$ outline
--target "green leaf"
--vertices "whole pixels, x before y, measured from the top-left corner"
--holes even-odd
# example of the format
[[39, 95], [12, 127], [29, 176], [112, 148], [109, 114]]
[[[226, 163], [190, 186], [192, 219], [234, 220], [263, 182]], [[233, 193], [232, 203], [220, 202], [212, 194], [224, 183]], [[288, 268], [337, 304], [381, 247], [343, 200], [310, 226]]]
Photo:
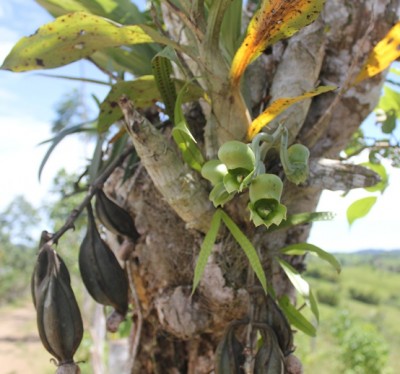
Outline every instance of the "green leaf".
[[390, 134], [395, 130], [396, 126], [396, 115], [394, 110], [390, 110], [392, 111], [387, 112], [387, 116], [386, 120], [382, 123], [382, 127], [381, 128], [383, 133], [388, 134]]
[[195, 269], [192, 290], [192, 296], [195, 291], [201, 279], [203, 274], [209, 257], [211, 253], [217, 237], [221, 222], [221, 211], [217, 209], [213, 216], [210, 224], [210, 228], [205, 237], [201, 246]]
[[84, 132], [94, 132], [95, 128], [89, 124], [92, 122], [86, 122], [77, 125], [65, 128], [52, 138], [47, 140], [40, 143], [40, 145], [48, 143], [52, 143], [47, 151], [44, 156], [39, 167], [38, 176], [39, 181], [40, 181], [43, 170], [50, 156], [59, 143], [67, 136], [73, 134]]
[[370, 187], [366, 187], [365, 190], [369, 192], [374, 192], [379, 191], [383, 193], [386, 188], [388, 185], [388, 176], [385, 167], [381, 164], [377, 164], [369, 162], [365, 163], [362, 163], [361, 165], [375, 172], [380, 176], [381, 180], [380, 182], [379, 182], [375, 185]]
[[104, 136], [101, 134], [97, 134], [97, 141], [89, 167], [88, 173], [89, 179], [89, 184], [93, 183], [99, 174], [99, 171], [101, 167], [102, 162], [103, 150]]
[[331, 254], [327, 252], [316, 246], [309, 243], [297, 243], [285, 247], [279, 250], [282, 253], [288, 255], [303, 255], [309, 252], [316, 255], [321, 259], [327, 262], [339, 273], [341, 272], [341, 266], [337, 259]]
[[280, 265], [285, 272], [291, 282], [296, 289], [299, 293], [302, 296], [306, 299], [309, 299], [310, 289], [308, 282], [304, 280], [298, 272], [288, 263], [284, 260], [278, 257], [275, 257], [276, 261], [278, 261]]
[[180, 91], [176, 100], [174, 114], [175, 125], [172, 131], [172, 135], [175, 141], [182, 153], [182, 156], [185, 162], [193, 169], [200, 172], [203, 164], [204, 164], [204, 158], [200, 150], [197, 146], [196, 141], [190, 131], [187, 123], [183, 113], [182, 106], [184, 95], [188, 87], [189, 81]]
[[76, 81], [90, 83], [102, 85], [111, 86], [111, 84], [107, 82], [98, 80], [81, 77], [76, 77], [61, 75], [55, 74], [37, 73], [37, 75], [50, 78], [62, 79]]
[[155, 41], [140, 25], [123, 26], [108, 19], [83, 12], [77, 12], [61, 16], [49, 23], [39, 28], [35, 34], [20, 39], [6, 58], [1, 68], [18, 72], [39, 69], [47, 69], [62, 66], [77, 60], [88, 57], [98, 50], [111, 47], [144, 43], [151, 43]]
[[311, 289], [310, 288], [310, 292], [309, 305], [313, 314], [316, 318], [316, 319], [319, 324], [319, 310], [317, 301]]
[[275, 257], [276, 260], [280, 265], [299, 294], [303, 297], [306, 302], [306, 304], [310, 306], [311, 310], [316, 318], [319, 321], [319, 313], [317, 304], [315, 299], [311, 292], [310, 287], [308, 283], [300, 274], [300, 273], [284, 260], [278, 257]]
[[154, 77], [151, 75], [143, 76], [131, 81], [122, 81], [113, 85], [109, 93], [100, 106], [100, 111], [98, 123], [98, 132], [104, 132], [115, 122], [122, 118], [122, 112], [119, 106], [118, 102], [122, 95], [126, 95], [131, 100], [132, 100], [136, 108], [143, 108], [151, 106], [160, 100], [160, 95], [156, 85]]
[[393, 67], [389, 69], [389, 72], [400, 76], [400, 69], [397, 69]]
[[[122, 112], [118, 104], [118, 102], [122, 95], [127, 96], [134, 104], [136, 108], [145, 108], [153, 105], [157, 102], [161, 100], [161, 96], [156, 84], [153, 74], [147, 76], [143, 76], [131, 81], [122, 81], [113, 85], [109, 93], [100, 106], [100, 111], [98, 125], [98, 132], [106, 132], [110, 126], [117, 121], [122, 118]], [[182, 102], [186, 102], [196, 100], [204, 95], [204, 93], [201, 88], [191, 83], [184, 92], [182, 99]], [[173, 80], [178, 90], [186, 84], [182, 81], [175, 79]]]
[[229, 57], [228, 61], [231, 60], [235, 52], [239, 46], [241, 34], [242, 34], [241, 29], [243, 8], [243, 4], [242, 0], [233, 0], [225, 12], [221, 28], [221, 37], [222, 45], [225, 49]]
[[122, 48], [106, 48], [96, 52], [90, 56], [91, 61], [97, 66], [101, 67], [104, 71], [114, 71], [117, 75], [122, 76], [123, 73], [127, 71], [137, 77], [145, 75], [152, 75], [151, 60], [157, 52], [149, 46], [157, 46], [153, 44], [138, 44], [140, 45], [129, 46], [125, 46]]
[[171, 74], [173, 70], [171, 62], [168, 58], [163, 56], [164, 55], [157, 54], [152, 60], [151, 64], [153, 73], [157, 87], [161, 95], [162, 100], [165, 106], [165, 110], [170, 119], [174, 124], [174, 110], [177, 97], [175, 86], [172, 77], [171, 79]]
[[268, 232], [271, 232], [277, 230], [295, 226], [297, 225], [309, 223], [319, 221], [326, 221], [334, 219], [334, 214], [331, 212], [313, 212], [311, 213], [304, 213], [294, 214], [287, 216], [286, 220], [282, 222], [279, 226], [273, 226], [268, 229]]
[[267, 293], [267, 283], [264, 271], [258, 255], [256, 250], [252, 244], [230, 217], [223, 211], [221, 209], [221, 217], [224, 223], [232, 235], [238, 243], [243, 250], [247, 257], [249, 261], [252, 268], [260, 282], [265, 292]]
[[280, 306], [291, 325], [292, 325], [299, 330], [312, 337], [316, 337], [316, 328], [296, 309], [290, 302], [289, 298], [285, 295], [278, 300]]
[[348, 207], [347, 212], [347, 219], [350, 226], [354, 223], [354, 221], [367, 215], [373, 206], [376, 202], [377, 198], [376, 196], [370, 196], [372, 197], [368, 197], [360, 199], [354, 202]]
[[385, 85], [383, 89], [383, 93], [376, 108], [377, 109], [381, 109], [385, 111], [387, 113], [394, 110], [397, 118], [400, 118], [400, 92], [394, 90], [387, 85]]
[[144, 22], [146, 21], [145, 15], [139, 11], [138, 7], [134, 3], [129, 0], [36, 0], [36, 2], [46, 9], [51, 14], [55, 17], [57, 17], [67, 13], [79, 11], [85, 11], [99, 16], [106, 17], [122, 24], [134, 24]]

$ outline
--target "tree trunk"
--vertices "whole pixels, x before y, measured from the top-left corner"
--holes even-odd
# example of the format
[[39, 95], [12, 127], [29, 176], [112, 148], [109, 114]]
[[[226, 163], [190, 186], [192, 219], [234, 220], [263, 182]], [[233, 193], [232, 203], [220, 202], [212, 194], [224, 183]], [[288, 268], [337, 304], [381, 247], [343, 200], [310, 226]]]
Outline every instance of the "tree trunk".
[[[142, 158], [144, 167], [138, 168], [134, 177], [122, 184], [123, 172], [117, 169], [106, 185], [108, 193], [126, 206], [134, 218], [137, 229], [141, 235], [129, 260], [129, 264], [136, 300], [133, 319], [136, 325], [136, 332], [142, 330], [132, 373], [211, 373], [214, 369], [214, 351], [229, 322], [245, 318], [253, 297], [248, 286], [248, 261], [228, 232], [223, 229], [206, 267], [205, 273], [195, 294], [191, 296], [193, 272], [204, 234], [199, 231], [171, 207], [171, 201], [163, 193], [155, 176], [148, 171], [146, 161]], [[339, 96], [335, 93], [328, 93], [295, 105], [274, 122], [285, 120], [291, 140], [305, 144], [311, 149], [311, 171], [309, 180], [300, 188], [286, 181], [283, 202], [288, 208], [289, 213], [310, 212], [315, 211], [322, 189], [348, 189], [361, 186], [353, 174], [360, 171], [336, 162], [321, 161], [321, 158], [336, 158], [365, 117], [371, 112], [379, 97], [383, 76], [378, 76], [354, 87], [349, 86], [373, 45], [384, 36], [397, 19], [400, 9], [399, 0], [367, 0], [360, 2], [328, 1], [320, 18], [287, 41], [277, 43], [249, 68], [245, 77], [251, 90], [253, 116], [264, 107], [265, 99], [295, 96], [313, 88], [318, 84], [333, 84], [346, 89]], [[247, 210], [247, 197], [244, 193], [225, 206], [234, 220], [252, 241], [260, 255], [268, 281], [274, 286], [277, 295], [288, 294], [294, 303], [295, 297], [292, 287], [273, 259], [279, 249], [288, 244], [306, 241], [310, 228], [308, 224], [267, 234], [264, 227], [256, 228], [249, 222]], [[205, 120], [199, 105], [188, 106], [187, 118], [194, 133], [202, 133]], [[304, 270], [304, 258], [287, 258], [297, 270]], [[269, 162], [267, 168], [274, 172], [279, 170], [277, 162]], [[361, 184], [370, 185], [372, 176], [366, 174]], [[209, 205], [205, 205], [204, 223], [209, 221]], [[159, 155], [147, 155], [153, 161], [164, 157], [161, 150]], [[197, 204], [194, 197], [198, 196], [196, 190], [191, 197], [193, 204]], [[198, 182], [203, 190], [208, 187], [204, 182]], [[287, 366], [286, 372], [300, 372]]]

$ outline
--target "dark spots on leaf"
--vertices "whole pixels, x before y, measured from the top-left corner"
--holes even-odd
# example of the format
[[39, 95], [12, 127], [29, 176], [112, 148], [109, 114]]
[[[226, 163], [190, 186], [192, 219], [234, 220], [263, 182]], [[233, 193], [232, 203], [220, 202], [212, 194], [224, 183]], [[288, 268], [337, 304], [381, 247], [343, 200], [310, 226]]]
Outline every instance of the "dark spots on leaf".
[[110, 105], [113, 109], [114, 108], [118, 106], [118, 103], [114, 101], [112, 101], [111, 103], [110, 101]]
[[110, 110], [106, 113], [109, 115], [110, 115], [114, 112], [111, 110]]
[[40, 66], [44, 67], [45, 65], [43, 61], [43, 59], [35, 58], [35, 61], [38, 66]]
[[387, 42], [387, 44], [391, 44], [394, 40], [393, 38], [389, 38]]
[[29, 38], [30, 38], [38, 34], [40, 30], [41, 29], [37, 29], [34, 33], [29, 36]]

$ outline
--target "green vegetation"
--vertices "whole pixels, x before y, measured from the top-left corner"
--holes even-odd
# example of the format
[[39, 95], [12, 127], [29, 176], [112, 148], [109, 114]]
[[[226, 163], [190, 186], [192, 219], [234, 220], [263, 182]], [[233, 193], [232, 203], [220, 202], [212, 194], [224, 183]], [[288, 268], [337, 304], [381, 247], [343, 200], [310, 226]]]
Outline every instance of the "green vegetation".
[[355, 253], [337, 255], [343, 266], [343, 270], [339, 277], [332, 268], [309, 256], [307, 263], [307, 270], [304, 275], [314, 290], [320, 304], [321, 321], [316, 338], [310, 338], [303, 334], [296, 334], [295, 342], [298, 354], [304, 363], [305, 373], [314, 373], [321, 372], [322, 367], [325, 374], [336, 373], [356, 374], [367, 373], [380, 373], [384, 374], [400, 372], [400, 364], [397, 358], [397, 353], [400, 348], [400, 327], [398, 323], [398, 318], [400, 310], [400, 299], [398, 289], [400, 282], [400, 251], [385, 252], [381, 251], [364, 251]]

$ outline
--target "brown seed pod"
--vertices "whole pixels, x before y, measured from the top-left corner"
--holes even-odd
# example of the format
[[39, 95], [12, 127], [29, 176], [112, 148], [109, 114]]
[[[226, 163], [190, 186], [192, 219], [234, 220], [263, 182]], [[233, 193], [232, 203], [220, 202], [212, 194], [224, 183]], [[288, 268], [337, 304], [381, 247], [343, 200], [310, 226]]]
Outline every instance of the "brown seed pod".
[[244, 373], [243, 367], [245, 360], [244, 351], [244, 347], [240, 341], [236, 337], [234, 332], [235, 328], [235, 324], [231, 324], [228, 328], [226, 332], [218, 346], [215, 355], [215, 374], [240, 374]]
[[101, 222], [104, 226], [112, 232], [118, 235], [123, 235], [128, 237], [135, 241], [138, 239], [139, 235], [136, 229], [131, 216], [126, 210], [122, 208], [111, 200], [106, 195], [102, 190], [98, 190], [96, 194], [95, 209], [97, 217]]
[[271, 327], [275, 334], [277, 338], [280, 348], [285, 356], [289, 355], [293, 350], [293, 333], [290, 325], [281, 310], [277, 305], [273, 298], [269, 294], [264, 296], [264, 304], [261, 310], [260, 315], [260, 322], [265, 323]]
[[124, 271], [119, 264], [117, 259], [114, 254], [105, 241], [103, 241], [97, 229], [91, 205], [89, 204], [87, 208], [88, 212], [88, 223], [86, 235], [80, 247], [79, 260], [79, 266], [82, 279], [90, 295], [99, 303], [105, 305], [109, 305], [115, 308], [117, 312], [124, 316], [128, 308], [128, 283], [126, 275]]
[[56, 358], [60, 364], [69, 363], [73, 363], [73, 357], [83, 337], [83, 324], [79, 308], [70, 284], [70, 278], [68, 270], [59, 255], [49, 245], [45, 244], [41, 249], [38, 255], [37, 261], [32, 278], [31, 286], [33, 299], [37, 314], [37, 322], [40, 338], [46, 350]]
[[255, 357], [254, 368], [254, 374], [285, 374], [285, 368], [283, 355], [280, 349], [276, 336], [274, 332], [268, 325], [264, 325], [262, 328], [260, 324], [259, 330], [262, 340], [262, 344], [257, 353]]

